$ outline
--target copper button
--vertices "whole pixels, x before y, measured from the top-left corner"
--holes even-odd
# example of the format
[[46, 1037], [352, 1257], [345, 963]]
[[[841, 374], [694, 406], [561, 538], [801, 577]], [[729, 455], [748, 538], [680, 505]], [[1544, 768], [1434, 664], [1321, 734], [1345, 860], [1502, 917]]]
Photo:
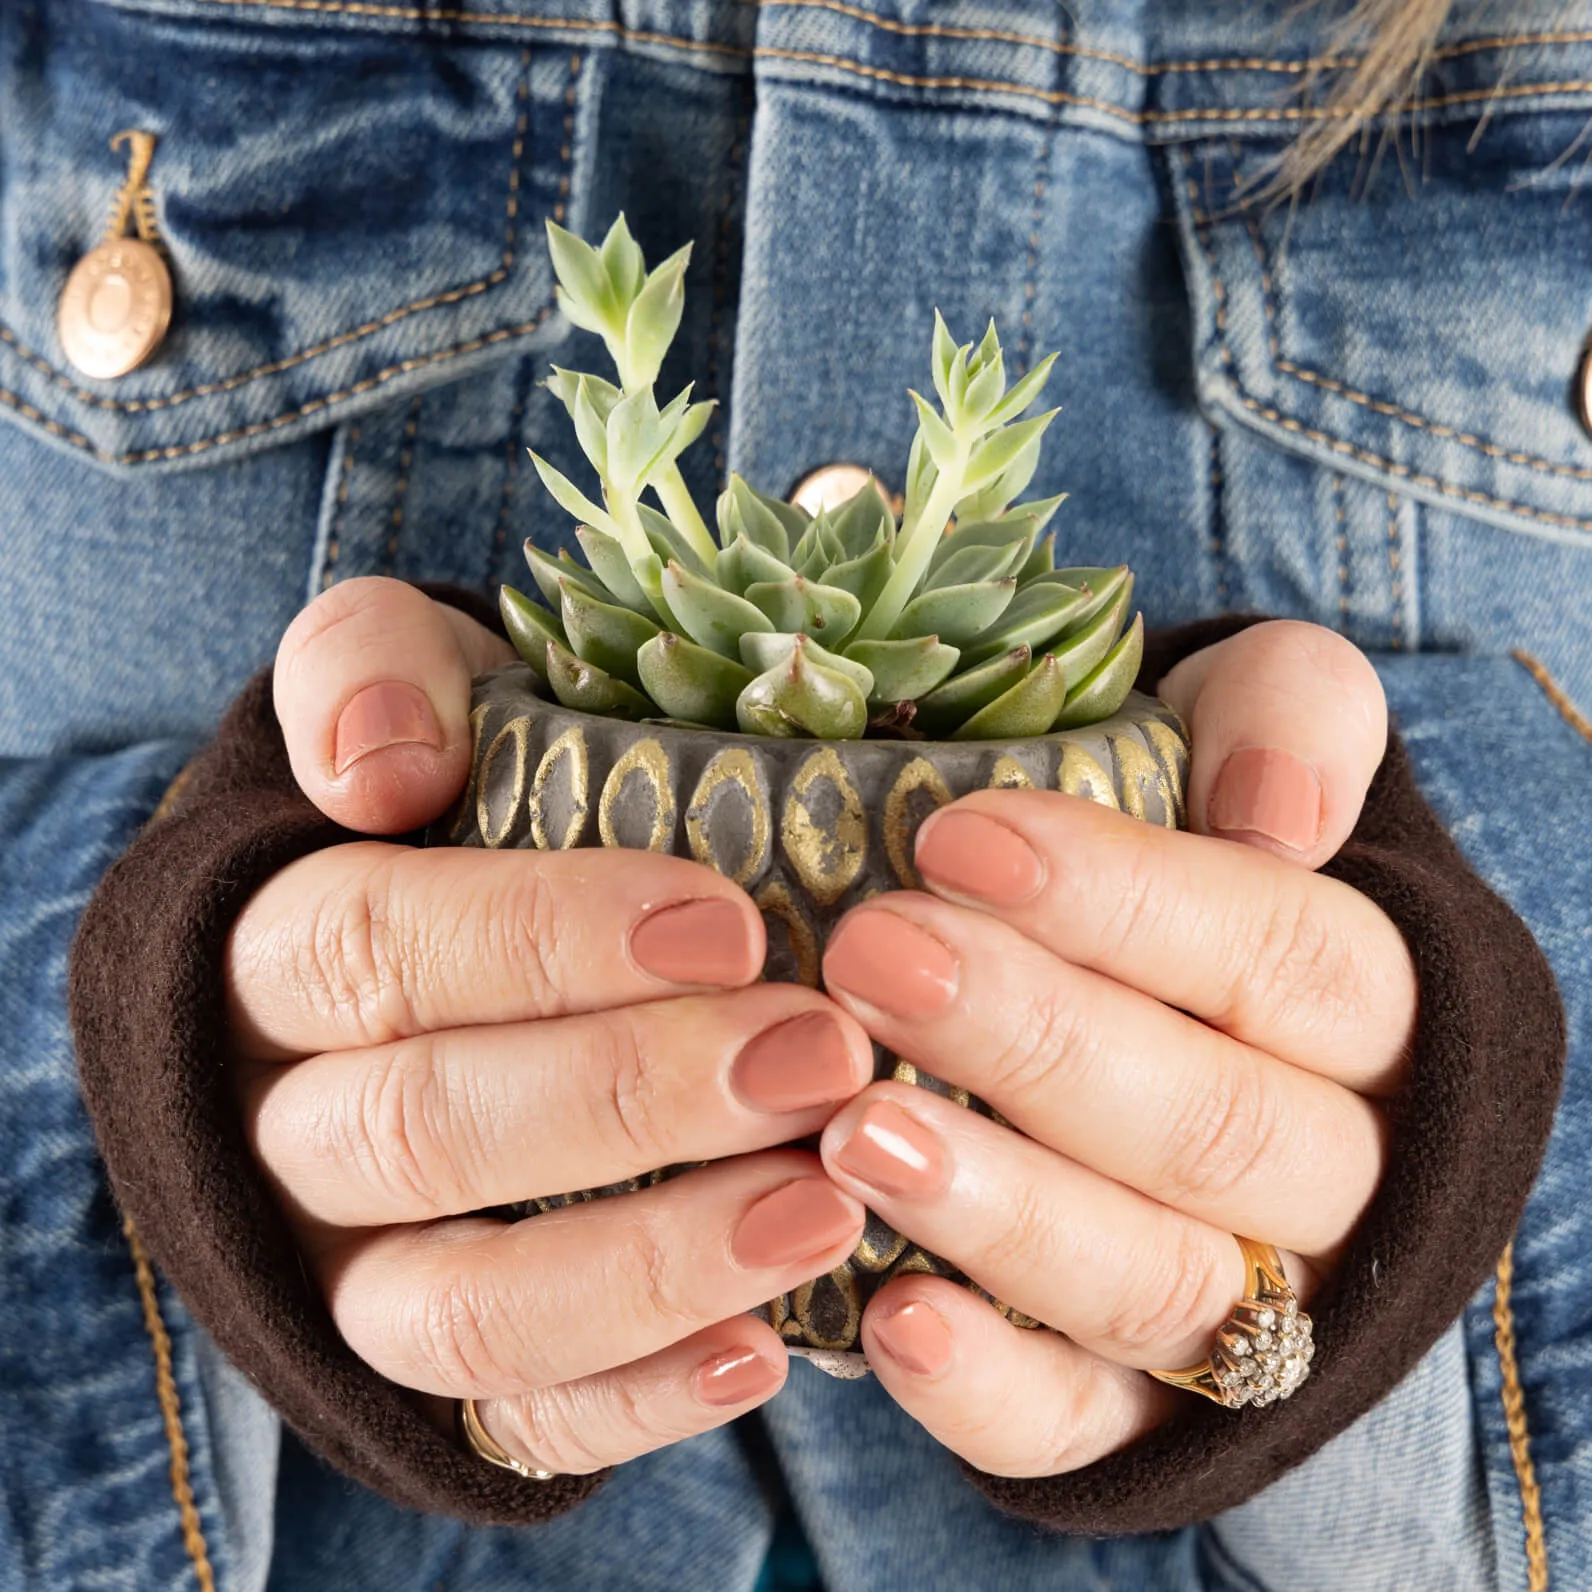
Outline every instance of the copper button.
[[791, 494], [790, 502], [815, 515], [823, 509], [836, 507], [848, 501], [869, 481], [871, 472], [858, 465], [838, 462], [816, 469], [803, 478]]
[[1576, 395], [1578, 416], [1584, 429], [1592, 436], [1592, 345], [1589, 345], [1583, 356], [1576, 384]]
[[61, 343], [70, 362], [86, 376], [103, 380], [123, 376], [144, 363], [160, 344], [170, 324], [173, 302], [171, 276], [158, 250], [140, 238], [118, 237], [100, 244], [82, 259], [69, 276], [59, 304], [58, 326]]

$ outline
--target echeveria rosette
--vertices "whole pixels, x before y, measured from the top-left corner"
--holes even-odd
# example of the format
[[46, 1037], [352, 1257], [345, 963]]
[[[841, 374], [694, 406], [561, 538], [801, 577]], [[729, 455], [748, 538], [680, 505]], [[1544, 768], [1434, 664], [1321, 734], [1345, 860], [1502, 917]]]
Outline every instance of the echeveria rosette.
[[[945, 739], [1013, 739], [1108, 719], [1127, 697], [1143, 657], [1142, 617], [1129, 621], [1133, 580], [1127, 568], [1057, 568], [1048, 524], [1063, 498], [1016, 502], [1034, 476], [1052, 410], [1026, 419], [1057, 356], [1051, 355], [1009, 388], [993, 322], [978, 346], [957, 346], [936, 312], [931, 366], [937, 405], [912, 392], [919, 422], [909, 458], [902, 520], [873, 481], [844, 504], [815, 514], [758, 493], [735, 475], [717, 502], [715, 540], [690, 499], [676, 460], [702, 433], [714, 405], [691, 403], [689, 387], [660, 408], [652, 385], [680, 322], [688, 248], [649, 273], [621, 215], [599, 249], [552, 225], [548, 227], [561, 307], [574, 324], [602, 335], [620, 382], [557, 369], [547, 384], [569, 411], [582, 450], [601, 483], [601, 505], [533, 453], [537, 471], [557, 502], [580, 522], [577, 535], [586, 563], [525, 544], [527, 560], [545, 606], [506, 586], [501, 609], [512, 640], [545, 689], [567, 707], [611, 717], [658, 720], [759, 735], [835, 739], [902, 733]], [[650, 490], [662, 509], [640, 501]]]

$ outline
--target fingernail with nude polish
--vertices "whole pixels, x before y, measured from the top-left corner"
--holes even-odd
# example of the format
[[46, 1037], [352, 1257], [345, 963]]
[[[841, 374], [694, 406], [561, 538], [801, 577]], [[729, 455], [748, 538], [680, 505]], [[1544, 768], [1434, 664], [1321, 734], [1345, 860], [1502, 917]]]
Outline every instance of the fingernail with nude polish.
[[876, 1100], [865, 1109], [852, 1131], [831, 1158], [841, 1170], [884, 1193], [921, 1199], [940, 1192], [947, 1180], [947, 1159], [934, 1133], [912, 1115], [889, 1100]]
[[1231, 752], [1217, 776], [1206, 811], [1212, 832], [1235, 837], [1246, 833], [1262, 836], [1300, 853], [1310, 850], [1320, 839], [1322, 818], [1322, 786], [1314, 768], [1286, 750], [1253, 747]]
[[915, 1301], [871, 1323], [874, 1338], [889, 1356], [911, 1372], [921, 1375], [936, 1375], [948, 1368], [954, 1349], [953, 1336], [945, 1320], [927, 1304]]
[[335, 729], [333, 773], [339, 777], [365, 756], [389, 747], [406, 744], [423, 745], [440, 751], [445, 739], [428, 697], [417, 688], [404, 682], [388, 681], [371, 685], [358, 692], [343, 708]]
[[844, 991], [897, 1017], [912, 1018], [935, 1013], [949, 1004], [957, 992], [958, 960], [946, 946], [915, 924], [889, 909], [859, 910], [846, 919], [828, 945], [822, 965], [826, 987]]
[[954, 893], [998, 905], [1015, 905], [1033, 897], [1044, 884], [1044, 864], [1027, 840], [1014, 829], [974, 811], [950, 810], [932, 815], [917, 832], [915, 860], [926, 881]]
[[631, 957], [639, 967], [653, 976], [673, 983], [712, 986], [735, 986], [750, 980], [756, 972], [746, 914], [732, 901], [712, 898], [681, 903], [652, 912], [633, 928], [630, 938]]
[[793, 1181], [760, 1198], [744, 1215], [731, 1238], [731, 1251], [740, 1266], [761, 1269], [787, 1266], [830, 1249], [861, 1229], [860, 1208], [825, 1179], [809, 1177]]
[[782, 1022], [753, 1037], [738, 1054], [731, 1070], [731, 1087], [738, 1098], [758, 1111], [788, 1112], [848, 1098], [858, 1090], [850, 1048], [838, 1021], [824, 1012], [809, 1012]]
[[702, 1402], [715, 1407], [727, 1407], [765, 1396], [777, 1388], [782, 1378], [782, 1372], [753, 1349], [734, 1349], [710, 1358], [695, 1370], [693, 1377], [694, 1392]]

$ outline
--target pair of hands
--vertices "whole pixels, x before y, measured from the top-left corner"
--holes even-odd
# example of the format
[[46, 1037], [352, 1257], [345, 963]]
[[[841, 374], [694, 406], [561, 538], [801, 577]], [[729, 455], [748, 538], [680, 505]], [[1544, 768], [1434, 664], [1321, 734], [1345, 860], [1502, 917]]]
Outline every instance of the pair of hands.
[[[415, 1392], [440, 1424], [470, 1395], [492, 1437], [527, 1464], [577, 1474], [617, 1463], [736, 1418], [778, 1392], [789, 1366], [780, 1337], [747, 1310], [839, 1264], [860, 1236], [864, 1205], [1054, 1332], [1017, 1330], [969, 1291], [935, 1276], [902, 1276], [878, 1292], [863, 1318], [863, 1343], [883, 1387], [939, 1440], [986, 1473], [1042, 1477], [1086, 1465], [1163, 1421], [1183, 1395], [1141, 1373], [1199, 1361], [1247, 1282], [1234, 1232], [1276, 1244], [1306, 1304], [1376, 1189], [1388, 1147], [1381, 1098], [1397, 1085], [1416, 1015], [1414, 965], [1397, 929], [1368, 899], [1313, 872], [1350, 833], [1386, 741], [1385, 703], [1371, 665], [1340, 636], [1306, 625], [1272, 622], [1184, 660], [1160, 686], [1194, 733], [1189, 833], [1169, 833], [1056, 792], [990, 791], [963, 798], [923, 825], [915, 856], [927, 890], [881, 895], [852, 910], [827, 946], [823, 993], [760, 981], [764, 928], [745, 893], [696, 863], [644, 853], [418, 850], [372, 841], [333, 847], [290, 866], [254, 895], [227, 948], [232, 1053], [248, 1132], [344, 1338], [374, 1370]], [[275, 698], [296, 778], [315, 805], [356, 832], [402, 834], [446, 810], [467, 777], [469, 678], [513, 655], [481, 625], [395, 581], [353, 580], [329, 590], [293, 622], [276, 659]], [[642, 1192], [506, 1224], [464, 1213], [704, 1159], [712, 1164]], [[990, 1102], [1010, 1128], [910, 1086], [873, 1082], [870, 1038]], [[822, 1130], [820, 1156], [777, 1147]]]

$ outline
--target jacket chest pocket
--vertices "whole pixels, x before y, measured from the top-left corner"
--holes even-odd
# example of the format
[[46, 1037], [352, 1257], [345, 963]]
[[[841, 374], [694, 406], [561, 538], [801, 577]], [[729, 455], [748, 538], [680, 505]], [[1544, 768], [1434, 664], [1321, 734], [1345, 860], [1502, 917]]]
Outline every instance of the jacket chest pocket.
[[[563, 218], [576, 172], [586, 89], [581, 52], [552, 41], [463, 42], [415, 30], [388, 32], [339, 26], [170, 21], [92, 4], [7, 7], [0, 23], [0, 408], [113, 469], [177, 464], [268, 445], [395, 399], [534, 337], [553, 315], [552, 278], [541, 236], [544, 217]], [[107, 215], [127, 169], [109, 141], [125, 128], [154, 135], [148, 210], [174, 278], [174, 317], [150, 363], [113, 381], [94, 381], [71, 368], [56, 328], [57, 306], [70, 268], [105, 236]]]
[[1538, 538], [1592, 546], [1592, 444], [1578, 417], [1577, 390], [1592, 312], [1592, 202], [1575, 193], [1579, 157], [1554, 166], [1554, 156], [1575, 143], [1582, 116], [1541, 114], [1431, 128], [1405, 170], [1393, 148], [1341, 155], [1295, 204], [1256, 198], [1280, 149], [1274, 141], [1211, 141], [1168, 148], [1168, 167], [1195, 322], [1194, 373], [1207, 410], [1286, 452], [1435, 508]]

